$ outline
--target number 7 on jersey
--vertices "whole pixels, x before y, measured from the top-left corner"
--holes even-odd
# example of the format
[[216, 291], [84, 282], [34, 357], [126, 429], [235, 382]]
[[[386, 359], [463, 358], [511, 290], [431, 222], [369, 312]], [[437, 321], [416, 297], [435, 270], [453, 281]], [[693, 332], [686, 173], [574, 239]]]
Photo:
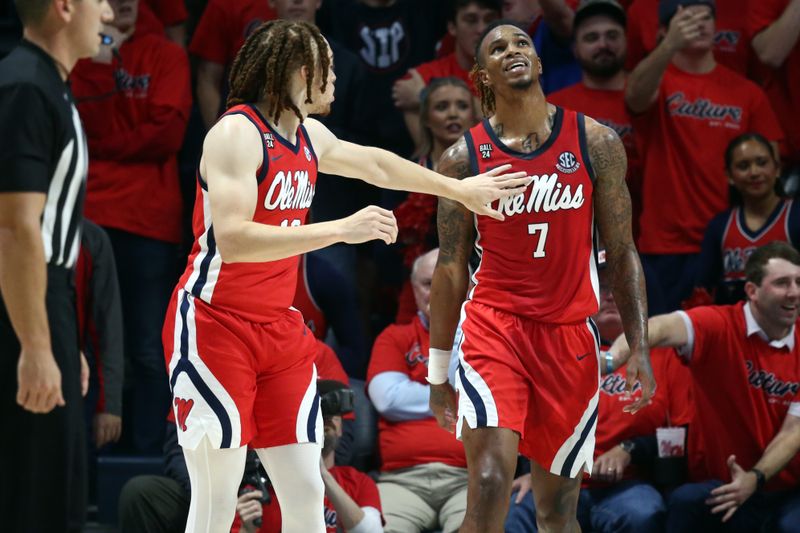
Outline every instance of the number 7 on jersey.
[[533, 235], [540, 234], [539, 239], [535, 250], [533, 253], [533, 258], [541, 258], [546, 256], [545, 247], [549, 227], [549, 223], [538, 223], [534, 224], [528, 224], [528, 234]]

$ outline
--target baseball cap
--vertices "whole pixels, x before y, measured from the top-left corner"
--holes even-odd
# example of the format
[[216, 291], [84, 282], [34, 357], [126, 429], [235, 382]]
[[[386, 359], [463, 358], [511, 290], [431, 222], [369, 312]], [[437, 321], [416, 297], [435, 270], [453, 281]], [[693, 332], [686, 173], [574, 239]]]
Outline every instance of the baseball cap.
[[696, 5], [705, 5], [710, 7], [713, 15], [715, 15], [715, 0], [660, 0], [658, 9], [659, 25], [667, 27], [675, 14], [679, 6], [686, 7]]
[[605, 15], [610, 17], [624, 27], [626, 26], [626, 14], [624, 8], [615, 0], [582, 0], [575, 12], [573, 27], [573, 31], [579, 27], [581, 23], [590, 17], [597, 15]]

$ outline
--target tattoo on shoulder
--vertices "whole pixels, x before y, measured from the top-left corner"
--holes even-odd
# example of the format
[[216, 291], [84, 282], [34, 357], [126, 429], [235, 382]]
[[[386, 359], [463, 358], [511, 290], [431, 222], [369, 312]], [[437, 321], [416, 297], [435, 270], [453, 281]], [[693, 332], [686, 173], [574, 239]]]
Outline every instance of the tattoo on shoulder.
[[469, 153], [465, 140], [463, 137], [444, 152], [440, 159], [438, 167], [438, 172], [446, 176], [458, 179], [463, 179], [469, 177], [472, 171], [470, 162]]
[[591, 163], [598, 176], [611, 176], [624, 178], [627, 170], [627, 159], [624, 146], [615, 131], [594, 121], [587, 122], [586, 129], [587, 144]]

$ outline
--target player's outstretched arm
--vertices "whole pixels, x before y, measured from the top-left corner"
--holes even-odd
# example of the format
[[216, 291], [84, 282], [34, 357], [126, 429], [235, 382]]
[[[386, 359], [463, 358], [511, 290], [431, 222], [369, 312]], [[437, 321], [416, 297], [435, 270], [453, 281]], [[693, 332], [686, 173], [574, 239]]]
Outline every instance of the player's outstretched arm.
[[613, 294], [619, 308], [626, 337], [632, 349], [632, 354], [627, 369], [627, 388], [631, 393], [637, 378], [642, 386], [642, 397], [625, 409], [634, 412], [648, 404], [656, 388], [649, 359], [646, 292], [643, 273], [638, 254], [633, 241], [631, 226], [631, 202], [625, 179], [627, 161], [624, 146], [615, 132], [591, 119], [586, 118], [586, 135], [590, 161], [596, 176], [594, 195], [595, 212], [610, 271]]
[[[431, 285], [431, 310], [429, 379], [432, 383], [430, 401], [432, 410], [440, 425], [448, 430], [453, 428], [456, 414], [455, 397], [452, 388], [446, 381], [446, 371], [459, 317], [459, 311], [468, 289], [468, 261], [474, 236], [473, 215], [459, 203], [443, 198], [439, 202], [437, 218], [439, 241], [439, 254]], [[443, 174], [461, 180], [470, 174], [469, 157], [465, 141], [461, 139], [443, 154], [438, 167]], [[444, 379], [432, 379], [436, 366], [439, 374], [444, 373]], [[437, 365], [434, 360], [437, 356], [442, 360]]]
[[488, 205], [497, 199], [522, 193], [531, 180], [522, 172], [508, 172], [511, 165], [504, 165], [482, 174], [455, 181], [382, 149], [362, 146], [337, 139], [324, 125], [313, 119], [306, 119], [305, 124], [319, 159], [319, 167], [322, 172], [360, 179], [374, 185], [385, 188], [432, 194], [459, 202], [473, 212], [500, 220], [505, 217], [499, 212]]
[[239, 116], [227, 116], [220, 120], [209, 132], [205, 140], [200, 168], [207, 185], [212, 222], [218, 248], [224, 262], [261, 262], [282, 259], [325, 247], [336, 242], [357, 243], [378, 239], [390, 244], [395, 241], [397, 233], [396, 220], [391, 212], [371, 205], [344, 219], [314, 224], [293, 226], [293, 220], [286, 220], [286, 227], [261, 224], [252, 221], [257, 205], [258, 192], [255, 174], [262, 162], [262, 150], [259, 132], [246, 118]]

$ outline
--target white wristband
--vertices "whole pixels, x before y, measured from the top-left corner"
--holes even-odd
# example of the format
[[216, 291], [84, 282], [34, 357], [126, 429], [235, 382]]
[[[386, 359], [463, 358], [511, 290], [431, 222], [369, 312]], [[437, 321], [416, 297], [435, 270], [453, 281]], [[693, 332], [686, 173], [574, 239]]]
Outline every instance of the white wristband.
[[448, 379], [448, 371], [451, 355], [450, 351], [433, 348], [429, 348], [428, 370], [427, 381], [433, 385], [437, 385], [445, 383]]

